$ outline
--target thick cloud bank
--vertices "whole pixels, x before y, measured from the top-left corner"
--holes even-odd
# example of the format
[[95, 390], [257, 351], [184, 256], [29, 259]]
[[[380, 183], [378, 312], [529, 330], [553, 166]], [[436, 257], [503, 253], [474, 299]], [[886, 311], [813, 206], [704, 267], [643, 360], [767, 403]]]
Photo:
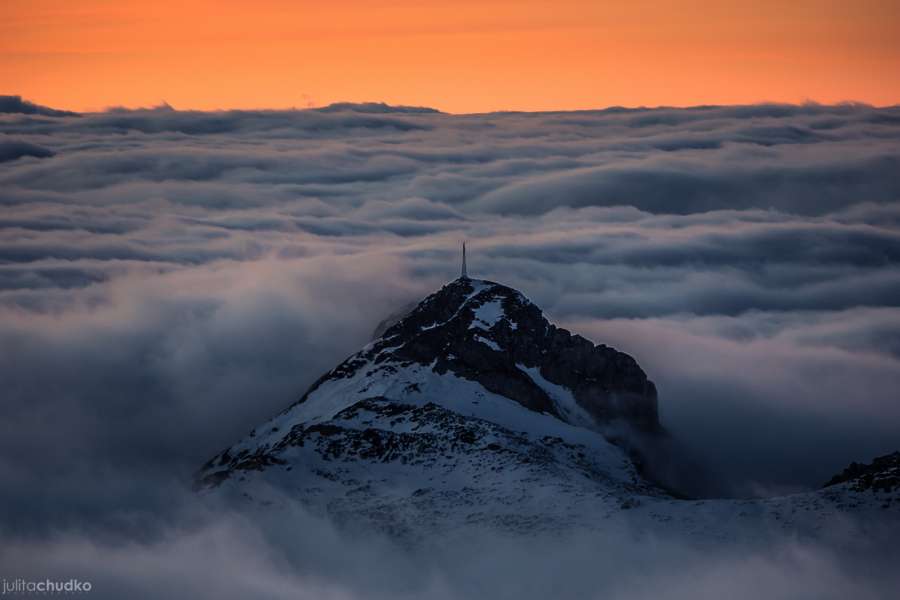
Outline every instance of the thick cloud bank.
[[790, 600], [892, 599], [900, 582], [895, 566], [900, 556], [891, 531], [866, 537], [851, 528], [818, 543], [776, 534], [761, 542], [736, 542], [745, 532], [735, 531], [736, 540], [699, 544], [668, 537], [633, 537], [625, 527], [612, 522], [602, 534], [523, 540], [491, 535], [436, 540], [412, 553], [378, 537], [347, 538], [327, 523], [299, 511], [273, 519], [249, 520], [236, 513], [215, 511], [179, 515], [180, 522], [165, 526], [151, 539], [110, 540], [102, 536], [60, 535], [50, 540], [28, 540], [0, 550], [0, 561], [23, 579], [44, 580], [50, 572], [55, 579], [87, 581], [93, 586], [90, 597], [114, 600], [122, 598], [170, 598], [348, 600], [458, 600], [480, 598], [503, 600], [581, 599], [654, 600], [660, 598], [683, 600], [730, 598], [737, 600], [768, 598]]
[[[90, 555], [106, 562], [136, 538], [135, 559], [167, 573], [210, 540], [239, 536], [249, 549], [269, 547], [232, 521], [172, 538], [172, 511], [188, 510], [183, 481], [206, 458], [290, 402], [318, 375], [364, 343], [378, 320], [456, 275], [459, 241], [470, 240], [470, 273], [520, 288], [562, 325], [634, 355], [659, 387], [661, 419], [692, 455], [715, 472], [715, 494], [754, 495], [814, 487], [852, 460], [866, 460], [900, 446], [900, 109], [849, 105], [760, 106], [452, 116], [415, 108], [344, 104], [326, 110], [183, 112], [168, 108], [71, 115], [5, 96], [0, 102], [0, 403], [1, 529], [59, 566]], [[249, 595], [277, 597], [296, 583], [277, 554], [260, 569], [275, 569], [269, 589], [245, 588]], [[814, 572], [829, 556], [787, 545], [784, 550]], [[356, 591], [313, 580], [309, 597], [353, 597]], [[207, 568], [219, 569], [242, 556], [209, 556]], [[778, 570], [777, 562], [754, 554], [755, 568]], [[833, 585], [853, 597], [855, 581], [842, 578]], [[722, 570], [746, 568], [722, 558]]]

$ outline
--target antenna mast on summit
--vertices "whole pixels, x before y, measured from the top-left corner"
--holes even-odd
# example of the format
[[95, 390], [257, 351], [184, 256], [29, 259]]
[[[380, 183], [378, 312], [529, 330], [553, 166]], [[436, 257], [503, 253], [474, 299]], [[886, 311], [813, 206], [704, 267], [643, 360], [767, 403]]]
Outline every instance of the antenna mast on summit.
[[466, 249], [465, 242], [463, 242], [462, 249], [462, 256], [461, 279], [468, 279], [467, 271], [466, 256]]

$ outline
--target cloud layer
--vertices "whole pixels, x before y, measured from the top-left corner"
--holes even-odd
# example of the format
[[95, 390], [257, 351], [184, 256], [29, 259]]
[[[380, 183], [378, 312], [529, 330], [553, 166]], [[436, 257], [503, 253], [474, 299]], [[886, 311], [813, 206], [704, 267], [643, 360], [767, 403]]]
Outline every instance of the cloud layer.
[[319, 374], [362, 345], [380, 319], [456, 275], [459, 241], [470, 241], [470, 273], [518, 287], [562, 325], [634, 355], [659, 387], [662, 421], [694, 454], [718, 474], [717, 494], [760, 494], [815, 486], [849, 462], [897, 449], [900, 434], [900, 161], [900, 109], [849, 105], [711, 107], [457, 116], [374, 104], [303, 111], [180, 112], [169, 107], [68, 116], [7, 96], [0, 103], [0, 206], [0, 374], [5, 390], [0, 409], [1, 530], [28, 538], [75, 525], [115, 536], [152, 535], [195, 466], [298, 396]]

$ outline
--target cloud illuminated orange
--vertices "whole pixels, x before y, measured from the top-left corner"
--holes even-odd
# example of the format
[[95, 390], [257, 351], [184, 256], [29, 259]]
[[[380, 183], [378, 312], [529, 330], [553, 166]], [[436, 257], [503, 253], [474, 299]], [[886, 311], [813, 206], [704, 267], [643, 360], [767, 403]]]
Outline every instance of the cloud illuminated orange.
[[729, 0], [716, 2], [636, 0], [622, 4], [580, 0], [460, 0], [431, 2], [351, 0], [324, 2], [274, 0], [238, 1], [103, 0], [6, 0], [0, 10], [0, 93], [19, 94], [37, 102], [75, 110], [97, 109], [116, 104], [144, 107], [165, 100], [179, 108], [287, 107], [345, 101], [380, 101], [431, 106], [452, 112], [569, 109], [624, 105], [677, 105], [815, 100], [822, 102], [856, 100], [878, 104], [900, 103], [900, 3], [896, 0], [757, 2]]

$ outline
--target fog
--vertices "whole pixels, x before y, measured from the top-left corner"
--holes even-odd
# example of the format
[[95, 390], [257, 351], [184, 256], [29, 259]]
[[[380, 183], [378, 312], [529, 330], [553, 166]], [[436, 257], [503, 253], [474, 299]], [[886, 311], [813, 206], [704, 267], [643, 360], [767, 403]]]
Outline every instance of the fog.
[[861, 531], [852, 523], [833, 523], [834, 534], [814, 541], [771, 531], [762, 537], [736, 528], [732, 539], [699, 543], [676, 537], [636, 535], [624, 521], [610, 521], [601, 534], [596, 532], [524, 538], [470, 531], [439, 537], [414, 550], [373, 534], [350, 536], [298, 509], [254, 519], [227, 510], [193, 507], [157, 530], [151, 538], [112, 539], [108, 536], [68, 534], [6, 545], [0, 552], [6, 571], [23, 578], [87, 581], [92, 585], [90, 596], [100, 598], [311, 598], [342, 599], [435, 598], [448, 600], [466, 598], [531, 599], [549, 598], [704, 598], [877, 599], [893, 597], [900, 580], [894, 568], [900, 552], [894, 542], [897, 530]]
[[[317, 533], [294, 549], [226, 508], [190, 523], [197, 499], [183, 491], [200, 463], [299, 397], [314, 379], [365, 343], [381, 318], [457, 276], [460, 241], [468, 240], [470, 274], [519, 288], [559, 324], [634, 356], [658, 387], [662, 425], [714, 474], [717, 495], [762, 495], [815, 488], [851, 461], [863, 461], [900, 448], [900, 177], [900, 109], [852, 105], [755, 106], [455, 115], [378, 105], [340, 105], [327, 110], [186, 112], [167, 107], [73, 115], [5, 96], [0, 103], [0, 417], [0, 530], [11, 541], [1, 556], [7, 573], [89, 572], [112, 597], [138, 586], [145, 594], [279, 597], [305, 590], [309, 597], [477, 596], [535, 595], [564, 580], [571, 596], [642, 597], [757, 589], [755, 596], [879, 597], [857, 565], [831, 547], [780, 538], [764, 549], [739, 545], [711, 554], [682, 540], [634, 541], [625, 526], [615, 543], [593, 539], [541, 543], [525, 551], [495, 540], [477, 564], [464, 550], [424, 567], [406, 553], [374, 551], [384, 540], [349, 543], [310, 516], [296, 517]], [[318, 556], [319, 540], [334, 539], [334, 547]]]

